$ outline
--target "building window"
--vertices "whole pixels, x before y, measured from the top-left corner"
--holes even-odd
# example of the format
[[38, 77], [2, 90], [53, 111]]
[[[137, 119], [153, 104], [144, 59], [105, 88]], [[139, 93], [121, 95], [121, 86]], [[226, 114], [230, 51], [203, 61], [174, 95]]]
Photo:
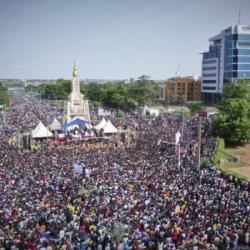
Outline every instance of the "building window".
[[209, 64], [216, 63], [218, 61], [216, 60], [207, 60], [202, 62], [204, 63], [202, 64]]
[[216, 70], [216, 67], [203, 67], [203, 71], [208, 70]]
[[237, 36], [237, 40], [244, 41], [250, 41], [250, 34], [238, 34]]
[[240, 49], [250, 49], [250, 42], [238, 42], [238, 46], [236, 46]]
[[216, 77], [216, 74], [215, 73], [211, 73], [209, 74], [204, 74], [201, 76], [206, 77]]
[[250, 64], [234, 64], [233, 66], [233, 70], [245, 70], [250, 71]]
[[250, 55], [250, 49], [234, 49], [233, 51], [233, 55]]
[[203, 82], [202, 80], [203, 84], [208, 84], [206, 83], [210, 84], [212, 83], [215, 84], [216, 82], [216, 80], [203, 80]]
[[203, 87], [203, 90], [215, 90], [217, 88], [213, 87]]
[[234, 58], [234, 62], [238, 63], [236, 62], [243, 63], [250, 63], [250, 57], [236, 57]]
[[[239, 71], [238, 73], [237, 71], [238, 75], [236, 75], [240, 78], [246, 78], [250, 79], [250, 72], [248, 71], [249, 72], [245, 72]], [[237, 72], [233, 72], [235, 73]]]

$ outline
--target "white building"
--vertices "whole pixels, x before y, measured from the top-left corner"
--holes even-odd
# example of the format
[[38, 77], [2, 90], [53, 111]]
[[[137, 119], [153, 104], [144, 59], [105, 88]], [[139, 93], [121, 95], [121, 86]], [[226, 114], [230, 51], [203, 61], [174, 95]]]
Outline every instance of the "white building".
[[226, 83], [235, 83], [237, 79], [250, 79], [250, 25], [236, 25], [228, 28], [224, 30], [217, 35], [209, 39], [210, 45], [208, 51], [203, 53], [202, 64], [202, 79], [201, 90], [204, 102], [209, 103], [215, 103], [220, 97], [223, 92], [225, 82]]
[[74, 118], [75, 117], [81, 117], [90, 122], [89, 106], [88, 102], [81, 93], [80, 90], [80, 82], [78, 76], [78, 72], [76, 68], [75, 63], [74, 65], [72, 75], [71, 92], [69, 96], [69, 100], [65, 103], [65, 113], [64, 122], [68, 122]]

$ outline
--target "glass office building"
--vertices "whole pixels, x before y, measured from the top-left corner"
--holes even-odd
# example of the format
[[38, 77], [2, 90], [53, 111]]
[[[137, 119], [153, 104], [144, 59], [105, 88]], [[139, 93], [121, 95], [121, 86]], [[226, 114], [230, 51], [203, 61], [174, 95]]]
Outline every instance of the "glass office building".
[[231, 83], [235, 85], [236, 79], [250, 79], [250, 26], [240, 25], [235, 25], [237, 26], [232, 26], [224, 30], [219, 34], [209, 39], [210, 43], [209, 50], [203, 53], [202, 64], [202, 73], [201, 90], [204, 102], [213, 104], [218, 100], [223, 92], [223, 88], [225, 83]]

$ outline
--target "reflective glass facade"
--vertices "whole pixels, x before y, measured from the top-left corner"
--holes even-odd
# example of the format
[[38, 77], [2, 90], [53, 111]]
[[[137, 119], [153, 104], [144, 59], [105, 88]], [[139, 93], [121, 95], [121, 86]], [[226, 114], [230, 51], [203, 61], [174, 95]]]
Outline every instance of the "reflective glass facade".
[[209, 59], [216, 58], [220, 57], [220, 50], [221, 46], [217, 44], [218, 45], [210, 45], [209, 50], [208, 52], [203, 53], [203, 59]]
[[250, 78], [250, 34], [231, 34], [225, 36], [225, 51], [224, 56], [225, 54], [224, 61], [224, 81], [231, 81], [235, 78]]
[[225, 82], [229, 82], [234, 83], [235, 79], [239, 78], [250, 79], [250, 26], [240, 25], [236, 25], [228, 28], [224, 30], [209, 40], [210, 42], [209, 50], [203, 54], [202, 63], [202, 94], [206, 101], [211, 103], [216, 100], [221, 93], [223, 93], [223, 90]]

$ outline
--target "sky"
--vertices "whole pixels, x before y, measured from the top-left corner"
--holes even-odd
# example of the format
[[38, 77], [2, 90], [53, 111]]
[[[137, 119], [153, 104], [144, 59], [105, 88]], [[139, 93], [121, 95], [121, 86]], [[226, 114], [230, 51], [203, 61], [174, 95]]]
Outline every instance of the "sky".
[[127, 79], [131, 77], [136, 78], [143, 74], [149, 75], [152, 79], [165, 79], [177, 75], [182, 76], [201, 75], [201, 52], [207, 51], [209, 44], [208, 39], [230, 26], [237, 24], [239, 10], [241, 10], [241, 24], [250, 24], [250, 0], [0, 0], [0, 79], [6, 78], [33, 79], [44, 79], [71, 78], [74, 57], [81, 79]]

